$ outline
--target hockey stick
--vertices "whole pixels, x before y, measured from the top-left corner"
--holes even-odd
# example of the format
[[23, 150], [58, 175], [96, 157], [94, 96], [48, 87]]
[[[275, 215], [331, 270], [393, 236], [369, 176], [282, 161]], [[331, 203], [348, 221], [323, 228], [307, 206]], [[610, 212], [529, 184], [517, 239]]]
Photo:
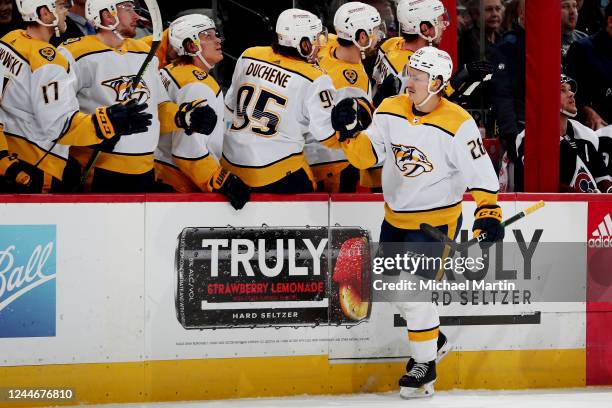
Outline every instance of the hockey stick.
[[[486, 238], [486, 232], [484, 232], [478, 236], [473, 238], [466, 242], [462, 243], [458, 243], [452, 240], [444, 233], [438, 229], [429, 224], [423, 223], [420, 226], [420, 230], [431, 237], [443, 243], [452, 249], [459, 252], [464, 251], [471, 246], [482, 241]], [[510, 225], [541, 208], [545, 205], [545, 202], [542, 200], [537, 203], [518, 213], [506, 220], [501, 222], [501, 226], [505, 227]]]
[[[151, 19], [153, 31], [152, 36], [153, 41], [150, 50], [133, 80], [129, 89], [126, 101], [129, 100], [131, 95], [136, 89], [154, 56], [155, 56], [161, 42], [163, 34], [163, 23], [160, 11], [156, 0], [144, 0], [149, 12]], [[82, 190], [92, 169], [93, 169], [101, 153], [100, 150], [95, 149], [93, 154], [88, 161], [86, 165], [78, 187], [77, 189]]]

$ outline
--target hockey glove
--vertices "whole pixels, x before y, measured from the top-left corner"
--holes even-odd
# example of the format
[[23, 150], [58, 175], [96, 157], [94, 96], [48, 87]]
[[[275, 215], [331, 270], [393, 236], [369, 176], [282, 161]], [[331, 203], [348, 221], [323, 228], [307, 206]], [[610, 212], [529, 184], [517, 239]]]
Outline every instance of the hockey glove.
[[234, 209], [239, 210], [243, 208], [250, 198], [250, 187], [243, 182], [240, 178], [223, 168], [219, 168], [215, 173], [211, 179], [211, 190], [214, 192], [218, 192], [222, 194], [227, 198]]
[[119, 103], [106, 107], [98, 107], [92, 117], [98, 138], [104, 140], [131, 134], [145, 132], [152, 123], [152, 115], [144, 112], [148, 106], [147, 104], [139, 104], [133, 99], [127, 102]]
[[30, 166], [25, 164], [17, 159], [16, 155], [9, 155], [8, 151], [5, 150], [0, 152], [0, 176], [4, 177], [6, 184], [19, 186], [28, 187], [32, 184], [32, 178]]
[[484, 81], [487, 75], [493, 74], [495, 68], [494, 64], [488, 61], [482, 60], [468, 63], [458, 70], [455, 75], [451, 78], [450, 83], [455, 92], [453, 95], [454, 99], [461, 97], [466, 89], [471, 85], [476, 82]]
[[359, 132], [367, 128], [370, 124], [372, 120], [373, 108], [371, 104], [364, 98], [347, 98], [340, 101], [332, 110], [331, 116], [332, 126], [340, 135], [338, 140], [342, 142], [347, 139], [353, 137]]
[[382, 102], [386, 98], [392, 96], [398, 95], [400, 91], [402, 83], [400, 79], [394, 75], [390, 74], [382, 82], [373, 98], [373, 102], [374, 106], [378, 107]]
[[501, 208], [497, 205], [484, 205], [476, 209], [474, 214], [475, 218], [472, 230], [474, 234], [474, 237], [478, 237], [481, 248], [485, 249], [490, 247], [494, 242], [503, 240], [505, 233], [504, 228], [501, 224], [502, 216]]
[[208, 135], [214, 130], [217, 122], [217, 116], [214, 110], [208, 105], [203, 105], [206, 103], [206, 99], [199, 99], [191, 102], [181, 104], [175, 117], [175, 122], [178, 127], [184, 129], [186, 134], [190, 135], [194, 132], [200, 133]]

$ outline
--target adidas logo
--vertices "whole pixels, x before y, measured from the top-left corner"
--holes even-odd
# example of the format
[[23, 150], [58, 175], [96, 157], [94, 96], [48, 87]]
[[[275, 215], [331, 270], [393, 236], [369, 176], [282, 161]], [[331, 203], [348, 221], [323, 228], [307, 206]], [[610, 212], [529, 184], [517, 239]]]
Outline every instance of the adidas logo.
[[591, 234], [591, 237], [588, 241], [588, 247], [593, 248], [608, 248], [612, 247], [612, 218], [609, 212], [598, 226]]

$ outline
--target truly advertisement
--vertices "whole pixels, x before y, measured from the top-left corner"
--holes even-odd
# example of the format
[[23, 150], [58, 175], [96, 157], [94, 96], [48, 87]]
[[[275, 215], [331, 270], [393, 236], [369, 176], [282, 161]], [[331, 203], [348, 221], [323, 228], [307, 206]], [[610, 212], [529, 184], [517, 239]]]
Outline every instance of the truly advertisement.
[[311, 326], [330, 324], [352, 325], [368, 319], [370, 309], [370, 277], [369, 232], [357, 227], [261, 227], [202, 227], [186, 228], [179, 234], [175, 257], [176, 294], [175, 299], [177, 318], [183, 327], [189, 329], [247, 327]]
[[1, 225], [0, 230], [0, 338], [29, 337], [43, 337], [56, 336], [56, 225]]

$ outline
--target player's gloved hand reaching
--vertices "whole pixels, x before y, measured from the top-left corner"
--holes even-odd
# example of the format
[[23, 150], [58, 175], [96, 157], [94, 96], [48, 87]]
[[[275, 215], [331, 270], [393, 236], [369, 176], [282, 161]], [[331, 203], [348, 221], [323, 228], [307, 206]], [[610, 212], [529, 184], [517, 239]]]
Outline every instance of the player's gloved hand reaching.
[[452, 87], [459, 97], [472, 83], [485, 80], [486, 76], [493, 73], [495, 69], [495, 65], [488, 61], [483, 60], [479, 61], [474, 61], [467, 64], [463, 65], [451, 79], [450, 82]]
[[208, 135], [214, 130], [217, 122], [217, 116], [214, 110], [207, 104], [205, 99], [199, 99], [191, 102], [181, 104], [175, 117], [175, 122], [178, 127], [184, 129], [186, 134], [190, 135], [194, 132], [200, 133]]
[[479, 241], [481, 248], [485, 249], [490, 247], [494, 242], [503, 240], [505, 233], [504, 227], [501, 225], [502, 217], [502, 213], [501, 208], [497, 205], [484, 205], [476, 209], [474, 214], [475, 218], [472, 230], [474, 234], [474, 237], [482, 237]]
[[0, 151], [0, 176], [3, 176], [6, 183], [13, 186], [24, 187], [28, 187], [31, 185], [33, 177], [30, 166], [22, 162], [14, 155], [9, 155], [8, 151]]
[[227, 197], [231, 205], [237, 210], [241, 210], [249, 200], [251, 188], [243, 182], [239, 177], [222, 168], [219, 168], [210, 180], [211, 188], [212, 192], [218, 192]]
[[152, 115], [145, 112], [148, 106], [147, 104], [139, 104], [133, 99], [126, 102], [119, 103], [106, 107], [98, 107], [92, 117], [97, 136], [104, 141], [108, 139], [119, 139], [120, 136], [145, 132], [152, 123]]
[[401, 80], [394, 75], [390, 74], [382, 82], [373, 98], [373, 102], [374, 106], [378, 107], [383, 100], [388, 97], [398, 95], [400, 91], [401, 87]]
[[331, 115], [332, 127], [340, 133], [339, 141], [341, 142], [356, 135], [360, 131], [365, 129], [370, 125], [372, 118], [373, 107], [365, 98], [346, 98], [337, 103], [332, 110]]

